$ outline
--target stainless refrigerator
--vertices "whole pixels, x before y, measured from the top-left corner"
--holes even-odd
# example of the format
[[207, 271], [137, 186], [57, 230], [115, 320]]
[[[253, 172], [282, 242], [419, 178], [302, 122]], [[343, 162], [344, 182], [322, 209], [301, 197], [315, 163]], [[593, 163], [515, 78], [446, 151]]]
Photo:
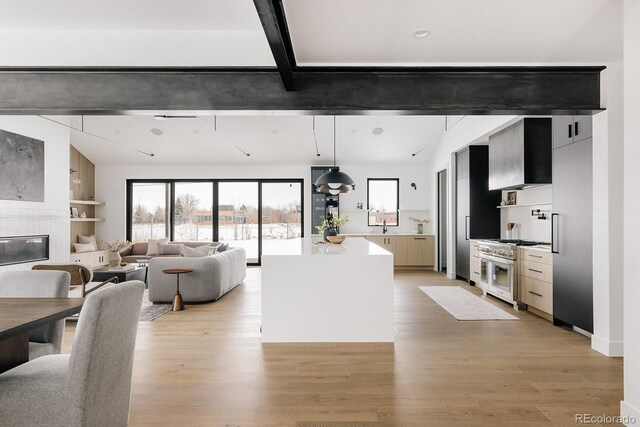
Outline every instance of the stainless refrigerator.
[[554, 324], [574, 326], [589, 332], [593, 333], [592, 223], [593, 198], [592, 193], [592, 137], [575, 141], [571, 129], [567, 127], [566, 134], [573, 139], [563, 142], [554, 139], [553, 164], [553, 211], [551, 219], [552, 225], [553, 279], [553, 310]]

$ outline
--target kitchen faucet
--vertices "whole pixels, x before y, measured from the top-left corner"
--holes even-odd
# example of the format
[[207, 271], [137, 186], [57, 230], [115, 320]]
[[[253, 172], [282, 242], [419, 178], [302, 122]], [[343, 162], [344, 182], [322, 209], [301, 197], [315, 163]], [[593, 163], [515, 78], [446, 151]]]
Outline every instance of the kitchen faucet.
[[384, 219], [383, 222], [383, 230], [382, 228], [383, 234], [386, 234], [388, 230], [387, 229], [386, 219]]

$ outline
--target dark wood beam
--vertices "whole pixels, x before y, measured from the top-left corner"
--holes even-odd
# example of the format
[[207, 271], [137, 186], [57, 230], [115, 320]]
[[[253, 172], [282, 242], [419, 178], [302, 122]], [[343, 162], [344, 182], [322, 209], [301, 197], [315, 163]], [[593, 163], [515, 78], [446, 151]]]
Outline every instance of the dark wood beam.
[[280, 75], [286, 91], [292, 91], [296, 90], [292, 69], [296, 66], [295, 58], [282, 3], [281, 0], [254, 0], [255, 5]]
[[238, 114], [263, 111], [308, 114], [382, 114], [386, 113], [434, 115], [451, 114], [582, 114], [600, 110], [600, 73], [604, 67], [569, 67], [503, 68], [298, 68], [294, 72], [298, 90], [293, 92], [283, 91], [279, 73], [276, 69], [147, 69], [132, 68], [112, 69], [12, 69], [0, 69], [0, 114], [141, 114], [181, 112], [212, 112]]

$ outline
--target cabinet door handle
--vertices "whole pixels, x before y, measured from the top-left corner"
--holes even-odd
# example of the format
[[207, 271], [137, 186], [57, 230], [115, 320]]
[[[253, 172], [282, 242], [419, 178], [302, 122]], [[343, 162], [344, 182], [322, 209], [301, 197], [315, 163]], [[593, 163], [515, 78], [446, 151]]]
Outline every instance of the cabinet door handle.
[[529, 293], [540, 297], [543, 297], [543, 295], [533, 291], [529, 291]]
[[470, 217], [469, 216], [465, 216], [465, 240], [470, 240], [469, 237], [469, 232], [468, 228], [469, 220]]
[[426, 238], [414, 238], [414, 240], [426, 240]]
[[572, 126], [570, 123], [568, 126], [568, 138], [572, 138], [573, 137], [572, 132]]
[[528, 269], [528, 270], [534, 272], [542, 274], [543, 273], [542, 271], [529, 268]]
[[551, 213], [551, 252], [555, 254], [556, 254], [560, 253], [556, 247], [556, 240], [557, 226], [553, 225], [555, 224], [554, 217], [555, 219], [559, 218], [559, 214], [555, 213]]
[[574, 131], [574, 135], [577, 136], [578, 136], [579, 132], [578, 122], [574, 122], [574, 127], [575, 127]]
[[478, 274], [479, 276], [480, 273], [476, 271], [473, 272], [474, 274]]
[[477, 255], [473, 255], [473, 257], [477, 258], [481, 258]]
[[528, 254], [529, 257], [540, 258], [542, 258], [542, 256], [530, 254]]

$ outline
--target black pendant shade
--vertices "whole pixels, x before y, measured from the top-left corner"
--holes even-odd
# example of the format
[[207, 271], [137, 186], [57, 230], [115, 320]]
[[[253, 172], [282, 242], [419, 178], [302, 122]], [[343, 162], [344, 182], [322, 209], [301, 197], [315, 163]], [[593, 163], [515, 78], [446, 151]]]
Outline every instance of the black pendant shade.
[[336, 136], [335, 115], [334, 118], [334, 166], [330, 168], [329, 172], [322, 175], [316, 180], [315, 185], [318, 192], [335, 195], [342, 193], [347, 193], [352, 191], [355, 186], [355, 182], [350, 176], [345, 173], [340, 171], [340, 168], [336, 166], [335, 150], [336, 148]]

